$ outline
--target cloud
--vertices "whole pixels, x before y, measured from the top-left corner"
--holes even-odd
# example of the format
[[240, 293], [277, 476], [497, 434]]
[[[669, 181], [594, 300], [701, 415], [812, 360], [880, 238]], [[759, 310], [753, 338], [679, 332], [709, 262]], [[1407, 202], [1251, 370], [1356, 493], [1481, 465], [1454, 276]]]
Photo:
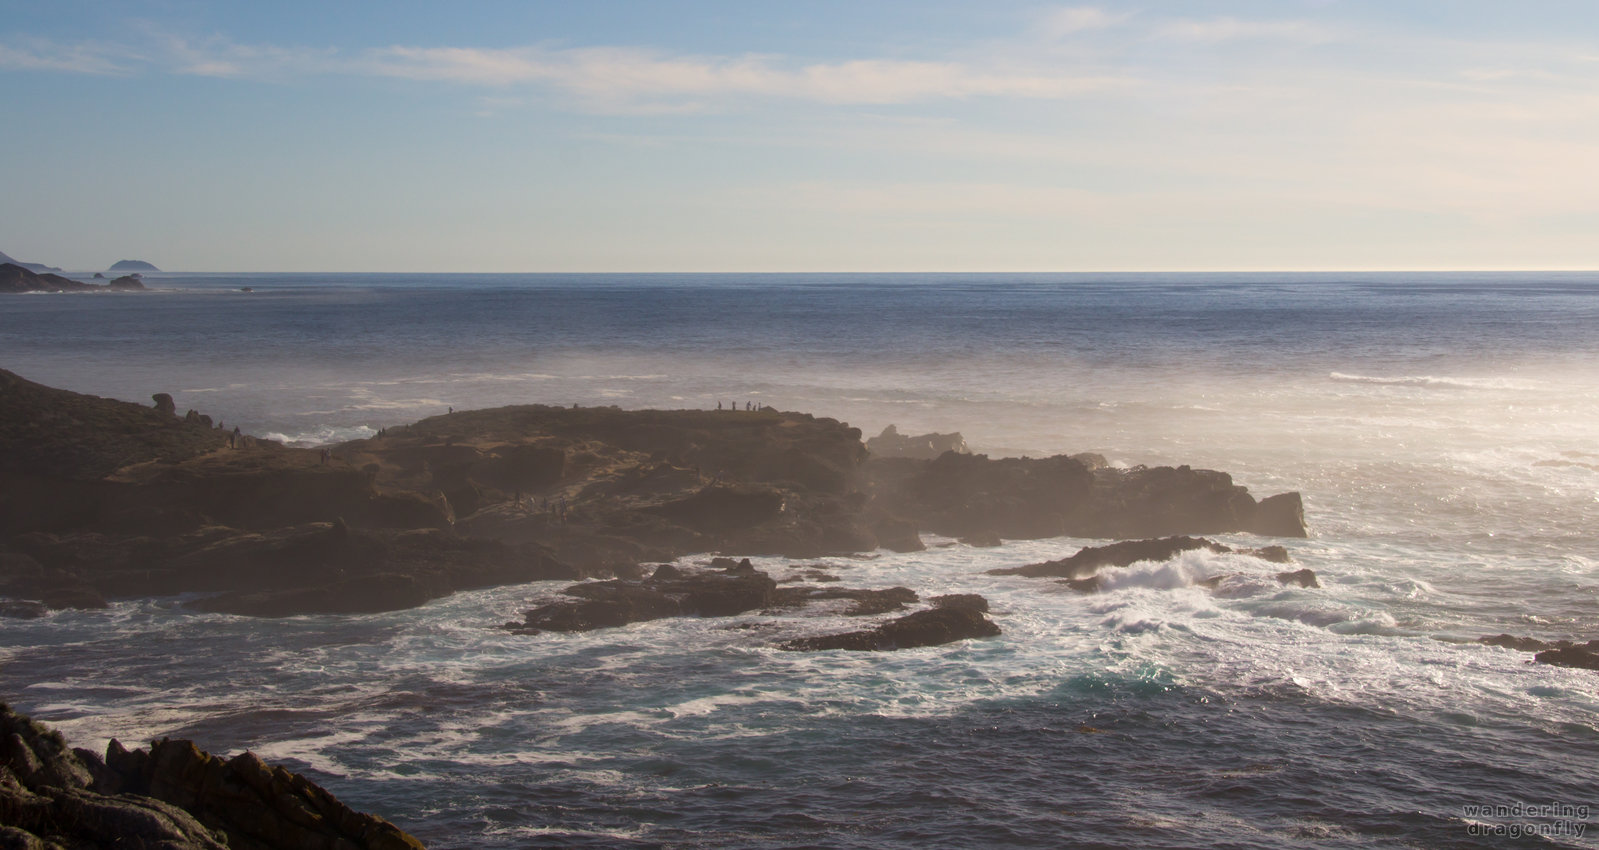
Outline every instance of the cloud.
[[538, 48], [489, 49], [392, 47], [370, 53], [357, 63], [371, 73], [385, 76], [495, 86], [540, 84], [589, 99], [612, 102], [654, 98], [743, 97], [785, 98], [836, 104], [888, 104], [951, 98], [985, 97], [1064, 98], [1126, 86], [1130, 81], [1120, 77], [990, 70], [953, 62], [867, 59], [786, 67], [770, 56], [750, 55], [731, 57], [672, 56], [644, 49], [608, 47], [549, 50]]
[[42, 39], [30, 39], [8, 44], [0, 42], [0, 70], [41, 71], [113, 76], [131, 73], [138, 64], [138, 57], [123, 48], [94, 42], [65, 45]]
[[1119, 25], [1127, 21], [1133, 16], [1129, 13], [1115, 14], [1109, 13], [1098, 7], [1069, 7], [1055, 10], [1043, 16], [1037, 28], [1040, 34], [1053, 38], [1062, 38], [1082, 32], [1108, 29]]
[[1337, 33], [1328, 27], [1306, 21], [1290, 20], [1246, 20], [1228, 17], [1203, 20], [1187, 19], [1173, 19], [1161, 23], [1153, 29], [1152, 35], [1161, 39], [1193, 43], [1214, 44], [1242, 41], [1262, 41], [1304, 43], [1318, 43], [1337, 40]]

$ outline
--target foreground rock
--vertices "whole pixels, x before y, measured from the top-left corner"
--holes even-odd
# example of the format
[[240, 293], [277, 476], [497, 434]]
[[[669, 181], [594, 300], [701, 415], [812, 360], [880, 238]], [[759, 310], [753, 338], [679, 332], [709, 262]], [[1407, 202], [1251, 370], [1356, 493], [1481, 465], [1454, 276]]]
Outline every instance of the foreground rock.
[[186, 741], [162, 740], [148, 750], [128, 751], [113, 740], [104, 760], [86, 750], [68, 748], [61, 736], [0, 703], [0, 846], [27, 848], [76, 847], [138, 847], [168, 850], [269, 850], [273, 848], [364, 848], [368, 850], [417, 850], [423, 844], [380, 817], [354, 812], [312, 781], [279, 767], [268, 766], [248, 752], [227, 761], [205, 753]]
[[977, 606], [959, 605], [920, 611], [889, 621], [871, 629], [832, 635], [794, 639], [780, 644], [781, 649], [796, 651], [846, 650], [859, 651], [884, 651], [946, 644], [961, 640], [991, 637], [1001, 634], [999, 627], [977, 610]]
[[1124, 541], [1103, 546], [1083, 548], [1073, 555], [1063, 559], [1018, 567], [989, 570], [988, 575], [1013, 575], [1077, 579], [1092, 575], [1105, 567], [1125, 567], [1141, 561], [1167, 561], [1186, 551], [1202, 550], [1220, 554], [1242, 554], [1275, 563], [1287, 563], [1291, 558], [1282, 546], [1272, 546], [1255, 549], [1237, 549], [1203, 538], [1175, 536], [1158, 539]]

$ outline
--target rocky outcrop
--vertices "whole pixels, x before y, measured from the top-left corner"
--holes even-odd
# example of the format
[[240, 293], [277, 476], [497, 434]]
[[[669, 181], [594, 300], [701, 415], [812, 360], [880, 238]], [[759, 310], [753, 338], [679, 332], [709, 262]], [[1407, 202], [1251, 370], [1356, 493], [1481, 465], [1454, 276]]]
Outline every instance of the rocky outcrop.
[[989, 575], [1018, 575], [1032, 577], [1051, 577], [1075, 579], [1091, 575], [1106, 567], [1125, 567], [1141, 561], [1167, 561], [1186, 551], [1203, 550], [1219, 554], [1243, 554], [1275, 563], [1287, 563], [1291, 559], [1284, 547], [1272, 546], [1256, 549], [1237, 549], [1203, 538], [1176, 536], [1158, 539], [1124, 541], [1103, 546], [1083, 548], [1067, 558], [1019, 567], [990, 570]]
[[103, 760], [85, 749], [70, 750], [60, 735], [0, 704], [0, 846], [31, 848], [74, 847], [140, 847], [167, 850], [269, 850], [286, 847], [382, 850], [420, 850], [421, 843], [381, 817], [354, 812], [312, 781], [279, 767], [268, 766], [248, 752], [227, 760], [207, 754], [186, 741], [162, 740], [148, 750], [129, 751], [113, 740]]
[[1000, 634], [1000, 628], [981, 613], [975, 605], [955, 605], [916, 612], [887, 622], [871, 629], [831, 635], [793, 639], [780, 644], [780, 648], [793, 651], [848, 650], [857, 651], [884, 651], [946, 644], [961, 640], [991, 637]]
[[777, 584], [770, 576], [753, 568], [747, 559], [728, 569], [689, 572], [669, 565], [659, 567], [650, 578], [639, 580], [616, 579], [568, 586], [562, 593], [574, 599], [555, 601], [524, 612], [524, 621], [505, 624], [505, 628], [517, 634], [537, 634], [543, 631], [582, 631], [623, 626], [631, 623], [678, 616], [726, 617], [770, 606], [776, 601]]
[[111, 265], [107, 271], [112, 272], [135, 272], [139, 273], [152, 272], [158, 272], [162, 271], [152, 264], [148, 262], [140, 260], [120, 260]]
[[1479, 643], [1513, 649], [1518, 651], [1535, 653], [1534, 660], [1538, 663], [1592, 670], [1599, 670], [1599, 639], [1581, 643], [1568, 640], [1545, 641], [1529, 637], [1519, 637], [1506, 634], [1478, 638]]
[[946, 452], [969, 453], [969, 449], [962, 435], [958, 432], [946, 434], [932, 433], [914, 436], [901, 435], [891, 423], [878, 436], [866, 440], [866, 450], [874, 456], [882, 458], [898, 457], [928, 460], [936, 458]]

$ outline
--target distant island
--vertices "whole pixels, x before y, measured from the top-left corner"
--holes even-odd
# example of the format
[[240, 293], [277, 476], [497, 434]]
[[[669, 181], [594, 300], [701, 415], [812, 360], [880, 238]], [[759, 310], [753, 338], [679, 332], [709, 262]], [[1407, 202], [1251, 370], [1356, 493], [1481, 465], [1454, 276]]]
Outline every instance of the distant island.
[[119, 260], [110, 267], [107, 271], [114, 272], [159, 272], [162, 271], [154, 265], [148, 262], [140, 260]]
[[49, 266], [41, 263], [25, 262], [14, 259], [0, 251], [0, 264], [8, 264], [15, 265], [36, 273], [56, 273], [63, 272], [61, 268]]
[[91, 291], [142, 291], [147, 289], [137, 275], [126, 275], [102, 284], [87, 283], [70, 279], [54, 273], [37, 273], [14, 262], [0, 263], [0, 293]]

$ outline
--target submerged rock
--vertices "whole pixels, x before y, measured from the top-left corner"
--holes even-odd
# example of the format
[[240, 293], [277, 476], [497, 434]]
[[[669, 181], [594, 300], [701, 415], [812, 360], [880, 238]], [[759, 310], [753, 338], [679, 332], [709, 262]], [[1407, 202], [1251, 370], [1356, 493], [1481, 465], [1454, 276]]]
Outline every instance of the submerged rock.
[[1142, 561], [1167, 561], [1186, 551], [1204, 550], [1220, 554], [1242, 554], [1275, 563], [1286, 563], [1291, 560], [1287, 550], [1280, 546], [1270, 546], [1257, 549], [1237, 549], [1203, 538], [1177, 536], [1157, 539], [1123, 541], [1103, 546], [1083, 548], [1068, 558], [1018, 567], [989, 570], [988, 575], [1017, 575], [1033, 577], [1054, 577], [1076, 579], [1088, 576], [1105, 567], [1124, 567]]
[[518, 634], [536, 634], [542, 631], [586, 631], [675, 616], [724, 617], [770, 606], [777, 599], [777, 583], [769, 576], [750, 567], [747, 562], [718, 571], [689, 572], [669, 565], [658, 569], [651, 578], [639, 580], [616, 579], [568, 586], [562, 593], [575, 599], [552, 602], [524, 612], [524, 621], [505, 624], [504, 628]]
[[971, 605], [958, 605], [953, 607], [941, 607], [917, 612], [892, 620], [871, 629], [831, 635], [793, 639], [780, 644], [780, 648], [793, 651], [844, 650], [861, 651], [884, 651], [945, 644], [960, 640], [990, 637], [1000, 635], [1000, 628]]

